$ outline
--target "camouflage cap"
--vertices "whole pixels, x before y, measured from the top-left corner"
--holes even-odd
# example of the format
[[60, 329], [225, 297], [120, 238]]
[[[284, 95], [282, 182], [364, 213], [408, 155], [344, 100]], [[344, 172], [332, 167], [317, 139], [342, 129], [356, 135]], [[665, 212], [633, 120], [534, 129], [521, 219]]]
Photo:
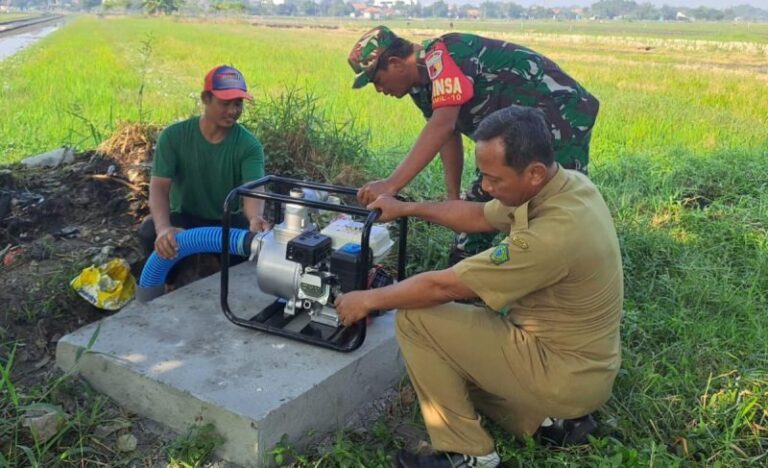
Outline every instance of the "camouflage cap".
[[360, 38], [355, 45], [349, 55], [348, 61], [353, 70], [357, 74], [353, 84], [353, 88], [360, 88], [371, 82], [377, 67], [379, 57], [385, 51], [394, 43], [397, 37], [390, 29], [385, 26], [377, 26], [369, 31]]

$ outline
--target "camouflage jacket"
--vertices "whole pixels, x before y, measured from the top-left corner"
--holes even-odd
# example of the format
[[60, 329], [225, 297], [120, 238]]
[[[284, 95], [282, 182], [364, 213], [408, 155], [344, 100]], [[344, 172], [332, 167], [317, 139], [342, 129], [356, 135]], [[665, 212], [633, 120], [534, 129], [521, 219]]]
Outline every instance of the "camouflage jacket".
[[412, 89], [410, 95], [427, 119], [439, 107], [461, 105], [456, 129], [470, 137], [484, 117], [496, 110], [515, 104], [541, 108], [547, 117], [553, 137], [556, 159], [565, 167], [584, 171], [588, 162], [589, 142], [599, 107], [599, 101], [550, 59], [519, 45], [469, 34], [451, 33], [424, 42], [416, 58], [425, 65], [423, 85]]

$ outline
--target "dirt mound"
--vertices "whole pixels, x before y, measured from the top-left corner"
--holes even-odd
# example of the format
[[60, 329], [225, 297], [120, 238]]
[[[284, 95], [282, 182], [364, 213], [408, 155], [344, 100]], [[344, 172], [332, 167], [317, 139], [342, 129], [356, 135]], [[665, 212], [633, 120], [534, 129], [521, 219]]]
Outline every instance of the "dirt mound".
[[[144, 261], [136, 235], [139, 223], [148, 212], [147, 203], [150, 159], [158, 127], [125, 125], [95, 151], [76, 155], [72, 163], [53, 168], [28, 168], [21, 164], [0, 167], [0, 304], [0, 356], [12, 356], [11, 382], [24, 403], [34, 402], [41, 389], [52, 392], [45, 401], [63, 409], [68, 422], [74, 429], [61, 429], [57, 446], [80, 448], [83, 443], [96, 443], [99, 449], [82, 456], [81, 463], [107, 466], [139, 463], [133, 459], [159, 465], [165, 456], [161, 448], [174, 435], [156, 424], [131, 414], [114, 403], [96, 396], [87, 384], [78, 379], [51, 386], [62, 374], [54, 366], [56, 344], [62, 336], [109, 314], [92, 306], [71, 289], [69, 282], [87, 265], [105, 263], [109, 258], [124, 257], [130, 264], [137, 279]], [[12, 431], [0, 436], [0, 453], [9, 454], [11, 445], [34, 446], [36, 442], [21, 421], [26, 420], [24, 410], [12, 410], [9, 419]], [[137, 438], [137, 450], [126, 454], [119, 451], [121, 435]], [[82, 423], [78, 418], [82, 414], [90, 414], [95, 422]], [[77, 439], [84, 427], [89, 431], [87, 439]], [[10, 365], [5, 359], [0, 359], [2, 366]]]
[[107, 140], [98, 147], [97, 152], [104, 155], [119, 165], [120, 172], [134, 185], [143, 186], [149, 183], [149, 173], [154, 145], [161, 130], [160, 126], [154, 125], [132, 124], [124, 124]]
[[[142, 218], [148, 214], [147, 197], [151, 154], [158, 128], [151, 126], [125, 125], [95, 151], [75, 155], [74, 162], [54, 168], [32, 167], [16, 164], [0, 168], [0, 303], [4, 304], [4, 314], [0, 315], [0, 333], [25, 344], [16, 361], [18, 371], [24, 375], [45, 359], [52, 360], [53, 346], [60, 336], [106, 314], [75, 295], [68, 282], [84, 267], [118, 257], [128, 260], [135, 276], [139, 274], [144, 260], [135, 232]], [[7, 351], [0, 343], [0, 353]]]
[[[3, 171], [4, 184], [0, 188], [6, 200], [10, 200], [10, 210], [1, 221], [3, 229], [0, 239], [3, 243], [22, 244], [33, 241], [47, 234], [62, 238], [85, 238], [102, 227], [130, 225], [136, 215], [145, 210], [146, 198], [140, 187], [131, 184], [117, 174], [117, 164], [109, 158], [96, 153], [79, 155], [73, 163], [56, 169], [15, 167]], [[72, 231], [76, 227], [80, 232]]]

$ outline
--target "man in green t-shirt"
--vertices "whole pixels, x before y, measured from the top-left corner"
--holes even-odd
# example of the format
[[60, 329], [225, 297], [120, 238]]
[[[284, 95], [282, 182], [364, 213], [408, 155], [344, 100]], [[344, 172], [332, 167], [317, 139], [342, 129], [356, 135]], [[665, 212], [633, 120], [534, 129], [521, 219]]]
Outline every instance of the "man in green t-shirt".
[[[206, 75], [201, 98], [204, 108], [203, 114], [168, 126], [159, 136], [154, 155], [150, 183], [149, 204], [151, 216], [146, 219], [139, 230], [139, 237], [147, 253], [155, 249], [162, 258], [174, 258], [177, 253], [176, 233], [184, 229], [207, 226], [220, 226], [225, 198], [232, 189], [244, 183], [264, 177], [264, 154], [262, 145], [255, 136], [237, 122], [242, 112], [244, 99], [251, 100], [243, 75], [234, 68], [222, 65], [214, 68]], [[263, 216], [263, 201], [246, 197], [243, 201], [243, 210], [232, 217], [232, 226], [259, 232], [269, 227]]]

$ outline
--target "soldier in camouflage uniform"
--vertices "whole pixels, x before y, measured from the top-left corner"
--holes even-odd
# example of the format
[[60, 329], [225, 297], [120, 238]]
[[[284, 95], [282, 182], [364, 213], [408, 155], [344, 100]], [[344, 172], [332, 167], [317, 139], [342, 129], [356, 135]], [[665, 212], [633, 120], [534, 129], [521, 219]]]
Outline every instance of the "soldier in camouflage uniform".
[[[545, 113], [553, 139], [556, 160], [565, 168], [587, 173], [589, 145], [599, 106], [599, 101], [551, 60], [523, 46], [470, 34], [452, 33], [428, 40], [418, 45], [397, 36], [385, 26], [378, 26], [361, 37], [349, 55], [349, 63], [357, 75], [352, 87], [359, 88], [372, 82], [378, 91], [399, 98], [409, 94], [428, 122], [408, 155], [389, 178], [366, 184], [357, 195], [361, 204], [368, 204], [382, 194], [394, 195], [412, 180], [439, 152], [444, 166], [448, 199], [458, 198], [463, 161], [462, 133], [471, 138], [482, 119], [494, 111], [512, 105], [537, 107]], [[457, 234], [451, 254], [452, 264], [487, 248], [493, 243], [493, 235]], [[481, 189], [481, 175], [476, 170], [476, 178], [463, 198], [472, 201], [487, 201], [492, 198]]]

